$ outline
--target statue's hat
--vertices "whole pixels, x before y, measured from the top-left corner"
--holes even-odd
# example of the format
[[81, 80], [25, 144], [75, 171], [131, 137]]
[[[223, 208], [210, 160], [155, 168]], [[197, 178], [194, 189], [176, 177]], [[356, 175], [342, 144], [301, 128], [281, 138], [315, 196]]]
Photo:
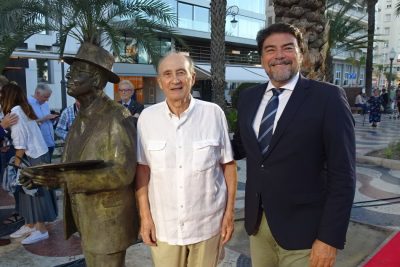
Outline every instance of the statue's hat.
[[91, 43], [85, 42], [80, 47], [75, 57], [67, 56], [61, 57], [65, 62], [70, 65], [75, 61], [79, 61], [87, 63], [95, 66], [101, 69], [106, 73], [108, 77], [108, 81], [113, 83], [117, 83], [120, 81], [119, 77], [115, 73], [111, 71], [112, 66], [114, 62], [114, 57], [107, 51], [103, 48], [98, 46]]

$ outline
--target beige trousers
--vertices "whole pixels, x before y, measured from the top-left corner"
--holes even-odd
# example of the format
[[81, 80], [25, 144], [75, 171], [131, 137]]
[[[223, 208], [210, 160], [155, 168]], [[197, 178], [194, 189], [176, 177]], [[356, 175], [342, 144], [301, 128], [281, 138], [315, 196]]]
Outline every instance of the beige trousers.
[[168, 243], [157, 241], [157, 246], [152, 246], [151, 251], [154, 264], [155, 267], [213, 267], [217, 266], [220, 248], [220, 234], [219, 234], [209, 239], [195, 244], [187, 245], [169, 245]]
[[250, 236], [250, 251], [252, 263], [252, 267], [305, 267], [309, 266], [309, 258], [311, 250], [310, 249], [300, 250], [286, 250], [280, 247], [276, 242], [272, 235], [267, 222], [264, 212], [263, 213], [259, 229], [257, 234]]

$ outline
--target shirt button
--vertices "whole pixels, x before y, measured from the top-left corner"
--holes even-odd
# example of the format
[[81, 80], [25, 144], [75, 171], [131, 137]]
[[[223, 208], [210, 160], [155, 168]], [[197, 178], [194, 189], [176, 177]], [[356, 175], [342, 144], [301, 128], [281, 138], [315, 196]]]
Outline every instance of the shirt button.
[[180, 226], [183, 227], [184, 225], [183, 221], [181, 224], [180, 222]]
[[183, 208], [183, 205], [180, 205], [181, 208]]
[[182, 165], [179, 165], [179, 168], [182, 168]]

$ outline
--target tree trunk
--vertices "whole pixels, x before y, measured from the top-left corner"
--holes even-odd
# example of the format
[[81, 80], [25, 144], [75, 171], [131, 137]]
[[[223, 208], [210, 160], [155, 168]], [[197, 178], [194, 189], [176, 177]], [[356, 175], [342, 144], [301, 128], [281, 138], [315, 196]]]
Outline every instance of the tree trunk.
[[318, 80], [325, 80], [328, 75], [325, 72], [325, 63], [327, 47], [326, 36], [325, 32], [326, 20], [324, 15], [326, 4], [326, 0], [309, 0], [305, 1], [297, 0], [273, 0], [274, 8], [277, 22], [284, 22], [292, 24], [298, 27], [302, 31], [305, 43], [304, 58], [301, 71], [306, 77]]
[[210, 45], [211, 55], [211, 74], [212, 96], [212, 101], [217, 104], [225, 111], [226, 109], [225, 98], [224, 94], [225, 88], [225, 26], [226, 10], [227, 0], [211, 0], [211, 41]]
[[373, 59], [373, 46], [374, 42], [375, 22], [375, 5], [377, 4], [377, 0], [367, 0], [368, 25], [368, 35], [367, 54], [366, 59], [365, 80], [365, 84], [366, 92], [367, 96], [370, 96], [372, 91], [372, 81]]

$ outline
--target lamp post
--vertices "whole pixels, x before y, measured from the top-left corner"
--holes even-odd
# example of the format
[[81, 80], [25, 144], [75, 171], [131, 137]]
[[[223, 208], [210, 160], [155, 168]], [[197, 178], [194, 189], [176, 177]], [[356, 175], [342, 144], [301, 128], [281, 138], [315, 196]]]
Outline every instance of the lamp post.
[[396, 56], [396, 52], [395, 51], [393, 47], [389, 53], [390, 65], [389, 74], [388, 87], [388, 91], [389, 93], [391, 89], [392, 73], [393, 61]]
[[232, 16], [232, 20], [230, 22], [232, 26], [232, 28], [236, 28], [236, 26], [238, 22], [239, 21], [235, 18], [237, 14], [238, 16], [239, 11], [239, 7], [235, 5], [228, 7], [226, 11], [226, 16]]

